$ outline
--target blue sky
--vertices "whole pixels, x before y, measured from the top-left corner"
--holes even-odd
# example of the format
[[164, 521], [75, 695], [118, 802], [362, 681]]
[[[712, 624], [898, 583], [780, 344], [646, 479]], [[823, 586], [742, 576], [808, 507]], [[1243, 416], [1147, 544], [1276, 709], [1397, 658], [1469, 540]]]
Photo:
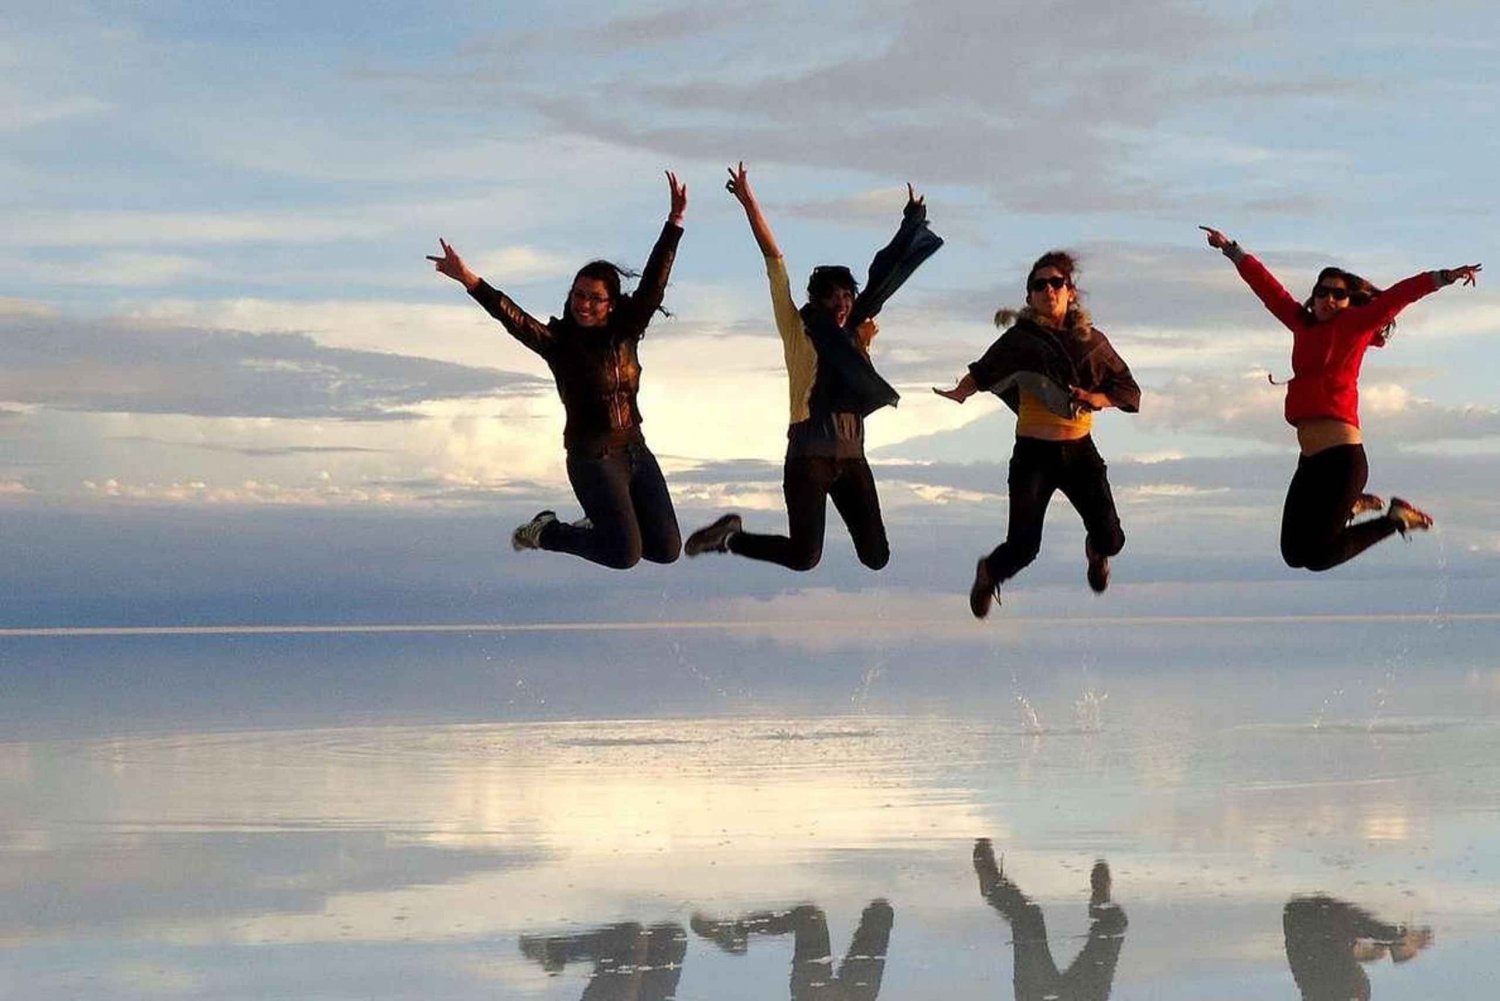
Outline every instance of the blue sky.
[[[1011, 418], [990, 398], [957, 407], [931, 395], [988, 345], [994, 308], [1017, 302], [1026, 263], [1054, 245], [1078, 250], [1090, 306], [1146, 388], [1140, 416], [1104, 415], [1097, 423], [1141, 575], [1179, 581], [1205, 551], [1226, 578], [1277, 574], [1273, 531], [1294, 446], [1266, 373], [1287, 374], [1288, 339], [1193, 227], [1209, 222], [1240, 238], [1299, 291], [1330, 261], [1388, 283], [1415, 271], [1492, 258], [1499, 17], [1489, 5], [887, 2], [827, 5], [533, 4], [49, 4], [10, 14], [0, 53], [0, 216], [12, 238], [0, 253], [0, 501], [17, 524], [54, 526], [5, 541], [12, 588], [85, 592], [131, 575], [147, 552], [214, 577], [213, 526], [246, 526], [286, 546], [315, 508], [329, 512], [352, 579], [379, 573], [392, 543], [432, 519], [496, 525], [479, 543], [499, 575], [540, 573], [601, 591], [620, 576], [507, 550], [503, 527], [542, 506], [572, 507], [562, 470], [561, 411], [545, 369], [422, 259], [444, 235], [489, 279], [540, 315], [557, 309], [573, 269], [596, 255], [640, 265], [667, 209], [666, 168], [690, 184], [687, 230], [667, 307], [644, 346], [646, 435], [666, 465], [685, 526], [733, 504], [759, 525], [778, 526], [786, 391], [760, 263], [739, 209], [721, 187], [724, 165], [744, 158], [795, 274], [831, 260], [862, 268], [895, 223], [908, 179], [927, 194], [934, 228], [949, 241], [885, 314], [875, 356], [904, 399], [869, 422], [883, 498], [908, 559], [946, 561], [907, 575], [938, 590], [957, 590], [947, 555], [989, 548], [1002, 522]], [[1407, 310], [1394, 343], [1365, 363], [1363, 413], [1376, 491], [1407, 494], [1438, 516], [1444, 540], [1382, 551], [1369, 566], [1494, 578], [1500, 424], [1494, 385], [1500, 301], [1485, 278], [1478, 289], [1448, 289]], [[1063, 511], [1048, 534], [1073, 572], [1076, 520]], [[82, 563], [68, 517], [110, 539]], [[819, 583], [881, 585], [834, 558]], [[186, 527], [175, 539], [141, 530], [164, 519]], [[475, 568], [467, 559], [445, 570], [460, 590]], [[56, 565], [118, 574], [46, 575]], [[926, 554], [933, 525], [953, 534]], [[11, 620], [36, 610], [10, 598]], [[264, 589], [294, 587], [290, 569]]]

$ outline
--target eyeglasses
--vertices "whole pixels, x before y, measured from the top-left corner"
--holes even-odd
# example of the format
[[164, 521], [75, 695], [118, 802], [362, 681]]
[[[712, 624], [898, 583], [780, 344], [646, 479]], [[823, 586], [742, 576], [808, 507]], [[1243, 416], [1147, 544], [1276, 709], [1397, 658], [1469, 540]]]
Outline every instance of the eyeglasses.
[[596, 306], [603, 305], [610, 301], [609, 295], [599, 295], [587, 293], [575, 288], [570, 291], [570, 296], [573, 301], [578, 303]]
[[1344, 287], [1340, 287], [1323, 285], [1316, 285], [1313, 291], [1313, 298], [1330, 298], [1336, 301], [1343, 301], [1349, 299], [1350, 295], [1350, 290]]
[[1061, 290], [1066, 287], [1070, 287], [1070, 279], [1060, 276], [1048, 276], [1050, 277], [1034, 278], [1029, 281], [1027, 285], [1028, 292], [1036, 293], [1048, 288], [1055, 290]]

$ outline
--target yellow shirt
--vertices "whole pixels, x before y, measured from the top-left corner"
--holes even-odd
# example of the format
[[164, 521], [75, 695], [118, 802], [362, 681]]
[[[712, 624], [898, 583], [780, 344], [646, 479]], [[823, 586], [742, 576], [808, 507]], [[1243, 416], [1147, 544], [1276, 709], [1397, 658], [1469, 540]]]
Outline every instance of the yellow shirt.
[[1086, 409], [1071, 419], [1058, 416], [1046, 407], [1039, 398], [1023, 389], [1019, 391], [1019, 411], [1017, 416], [1016, 433], [1018, 437], [1029, 437], [1057, 441], [1075, 440], [1091, 434], [1093, 412]]
[[808, 420], [811, 415], [809, 402], [818, 371], [818, 357], [812, 341], [807, 335], [799, 312], [792, 297], [787, 269], [783, 257], [767, 257], [765, 260], [776, 326], [782, 340], [789, 384], [790, 424]]

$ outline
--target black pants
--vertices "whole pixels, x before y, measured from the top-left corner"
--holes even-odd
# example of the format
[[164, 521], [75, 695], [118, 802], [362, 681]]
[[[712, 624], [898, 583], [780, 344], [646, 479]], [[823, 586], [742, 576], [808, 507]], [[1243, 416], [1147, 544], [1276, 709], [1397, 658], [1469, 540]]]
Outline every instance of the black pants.
[[783, 487], [788, 513], [789, 536], [738, 533], [729, 540], [729, 551], [754, 559], [771, 562], [802, 572], [813, 568], [820, 562], [826, 526], [826, 502], [830, 497], [849, 530], [860, 562], [872, 569], [880, 569], [888, 563], [890, 552], [873, 476], [865, 457], [788, 456], [784, 466]]
[[681, 548], [680, 532], [671, 499], [658, 463], [641, 437], [596, 456], [568, 453], [567, 472], [576, 496], [593, 527], [577, 527], [560, 521], [548, 525], [540, 535], [541, 549], [569, 553], [611, 568], [628, 569], [643, 559], [657, 563], [671, 563], [677, 559]]
[[1009, 522], [1006, 540], [987, 557], [989, 573], [996, 582], [1007, 580], [1033, 561], [1039, 552], [1045, 515], [1053, 493], [1060, 489], [1083, 519], [1090, 547], [1101, 556], [1114, 556], [1122, 549], [1125, 541], [1107, 478], [1107, 468], [1090, 436], [1068, 441], [1052, 441], [1018, 436], [1009, 467]]
[[1386, 517], [1377, 517], [1352, 525], [1348, 523], [1353, 506], [1368, 481], [1368, 465], [1363, 445], [1351, 444], [1330, 447], [1310, 456], [1300, 456], [1285, 500], [1280, 539], [1281, 554], [1287, 566], [1315, 571], [1326, 570], [1347, 561], [1397, 531], [1397, 525]]

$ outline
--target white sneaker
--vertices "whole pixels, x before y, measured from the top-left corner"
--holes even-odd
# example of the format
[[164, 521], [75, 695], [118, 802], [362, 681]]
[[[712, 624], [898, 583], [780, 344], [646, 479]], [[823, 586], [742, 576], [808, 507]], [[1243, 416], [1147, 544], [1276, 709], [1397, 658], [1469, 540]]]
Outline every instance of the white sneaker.
[[513, 549], [517, 551], [540, 549], [540, 536], [546, 526], [558, 520], [554, 512], [550, 510], [545, 510], [538, 513], [534, 518], [518, 527], [513, 532], [511, 538]]

